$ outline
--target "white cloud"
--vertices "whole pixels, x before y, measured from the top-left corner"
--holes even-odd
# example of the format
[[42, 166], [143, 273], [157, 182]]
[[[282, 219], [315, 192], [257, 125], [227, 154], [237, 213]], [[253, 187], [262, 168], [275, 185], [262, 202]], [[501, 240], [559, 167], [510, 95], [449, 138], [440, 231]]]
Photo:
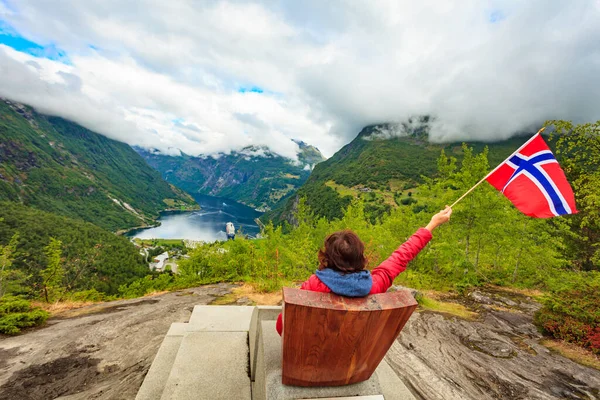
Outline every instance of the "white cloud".
[[248, 157], [247, 159], [249, 159], [253, 157], [272, 157], [272, 153], [269, 152], [266, 148], [262, 147], [248, 147], [243, 149], [239, 152], [239, 153], [244, 155]]
[[399, 137], [406, 136], [412, 132], [412, 127], [418, 124], [412, 122], [412, 118], [410, 123], [405, 124], [397, 123], [383, 125], [375, 127], [375, 128], [371, 134], [362, 138], [365, 140], [383, 140], [390, 139], [395, 137]]
[[[130, 143], [170, 151], [178, 147], [188, 154], [223, 154], [252, 145], [267, 145], [278, 154], [294, 158], [297, 147], [289, 138], [296, 138], [319, 147], [327, 157], [353, 138], [363, 126], [382, 122], [401, 123], [416, 115], [432, 115], [431, 134], [434, 140], [501, 139], [520, 131], [536, 129], [547, 117], [585, 121], [600, 119], [600, 11], [597, 0], [573, 2], [534, 0], [528, 2], [487, 0], [400, 2], [393, 0], [363, 2], [307, 0], [302, 2], [229, 2], [88, 0], [79, 2], [20, 0], [5, 8], [0, 1], [0, 19], [31, 41], [65, 50], [72, 65], [34, 57], [0, 46], [0, 95], [30, 104], [45, 112], [64, 116], [110, 137]], [[238, 88], [261, 88], [264, 93], [238, 92]], [[381, 131], [382, 136], [399, 133]]]

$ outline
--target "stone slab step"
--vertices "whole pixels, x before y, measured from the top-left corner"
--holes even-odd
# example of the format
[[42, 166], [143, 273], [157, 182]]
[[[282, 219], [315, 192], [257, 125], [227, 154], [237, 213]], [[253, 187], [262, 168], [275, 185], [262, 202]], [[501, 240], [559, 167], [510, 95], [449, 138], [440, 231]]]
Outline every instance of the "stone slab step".
[[410, 391], [408, 388], [400, 378], [393, 370], [386, 360], [385, 357], [376, 369], [374, 374], [377, 374], [382, 393], [386, 400], [416, 400], [415, 396]]
[[172, 323], [168, 332], [163, 341], [142, 384], [136, 396], [136, 400], [159, 400], [161, 397], [179, 348], [186, 330], [187, 323]]
[[[338, 397], [320, 398], [317, 400], [387, 400], [381, 395], [370, 395], [366, 396], [358, 396], [342, 397]], [[296, 399], [299, 400], [314, 400], [312, 399]]]
[[253, 312], [255, 307], [249, 306], [226, 306], [204, 305], [197, 305], [194, 308], [187, 328], [188, 332], [199, 331], [228, 332], [248, 332]]
[[249, 343], [250, 357], [251, 379], [253, 382], [255, 379], [256, 366], [259, 336], [259, 327], [262, 321], [268, 320], [275, 321], [282, 310], [282, 306], [255, 306], [249, 329]]
[[251, 386], [248, 371], [249, 358], [248, 343], [248, 327], [244, 332], [231, 331], [189, 331], [185, 333], [162, 395], [161, 400], [183, 400], [200, 399], [223, 400], [228, 399], [251, 400]]

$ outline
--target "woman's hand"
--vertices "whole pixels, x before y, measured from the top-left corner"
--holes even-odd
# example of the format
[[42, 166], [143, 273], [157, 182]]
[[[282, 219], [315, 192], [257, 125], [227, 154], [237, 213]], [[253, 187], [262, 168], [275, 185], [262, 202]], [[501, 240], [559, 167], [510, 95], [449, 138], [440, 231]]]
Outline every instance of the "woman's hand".
[[429, 223], [425, 228], [431, 232], [432, 231], [437, 227], [449, 221], [450, 217], [452, 213], [452, 208], [448, 206], [446, 206], [446, 208], [438, 213], [434, 215]]

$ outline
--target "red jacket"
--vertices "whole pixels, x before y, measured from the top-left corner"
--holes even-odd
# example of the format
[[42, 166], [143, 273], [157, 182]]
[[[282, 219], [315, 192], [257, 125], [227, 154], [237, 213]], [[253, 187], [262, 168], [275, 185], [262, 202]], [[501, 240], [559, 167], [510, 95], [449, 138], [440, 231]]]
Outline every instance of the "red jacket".
[[[388, 290], [397, 276], [406, 269], [407, 265], [428, 243], [432, 239], [431, 231], [421, 228], [404, 243], [388, 258], [377, 267], [371, 271], [373, 285], [371, 289], [370, 294], [384, 293]], [[330, 293], [331, 291], [314, 273], [310, 278], [301, 285], [300, 289], [321, 292]], [[283, 328], [282, 314], [279, 314], [276, 326], [277, 331], [281, 336]]]

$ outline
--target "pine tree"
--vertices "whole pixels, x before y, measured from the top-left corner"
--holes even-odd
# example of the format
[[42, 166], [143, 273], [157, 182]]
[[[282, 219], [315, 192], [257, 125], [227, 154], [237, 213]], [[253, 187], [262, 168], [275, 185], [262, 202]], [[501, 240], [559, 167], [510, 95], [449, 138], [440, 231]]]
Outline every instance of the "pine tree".
[[556, 133], [552, 137], [556, 142], [556, 154], [574, 191], [579, 213], [568, 218], [571, 229], [570, 235], [565, 236], [570, 248], [572, 262], [578, 270], [600, 270], [600, 122], [575, 125], [568, 121], [546, 121], [547, 126], [553, 125]]
[[0, 298], [9, 292], [10, 284], [17, 285], [22, 278], [22, 274], [18, 271], [11, 269], [19, 237], [19, 236], [16, 232], [12, 237], [9, 243], [5, 246], [0, 246]]
[[62, 243], [54, 238], [50, 238], [50, 243], [45, 247], [45, 251], [47, 259], [47, 267], [40, 272], [42, 279], [42, 291], [46, 302], [48, 302], [61, 299], [64, 292], [63, 280], [65, 273], [62, 263], [61, 256], [62, 258]]

